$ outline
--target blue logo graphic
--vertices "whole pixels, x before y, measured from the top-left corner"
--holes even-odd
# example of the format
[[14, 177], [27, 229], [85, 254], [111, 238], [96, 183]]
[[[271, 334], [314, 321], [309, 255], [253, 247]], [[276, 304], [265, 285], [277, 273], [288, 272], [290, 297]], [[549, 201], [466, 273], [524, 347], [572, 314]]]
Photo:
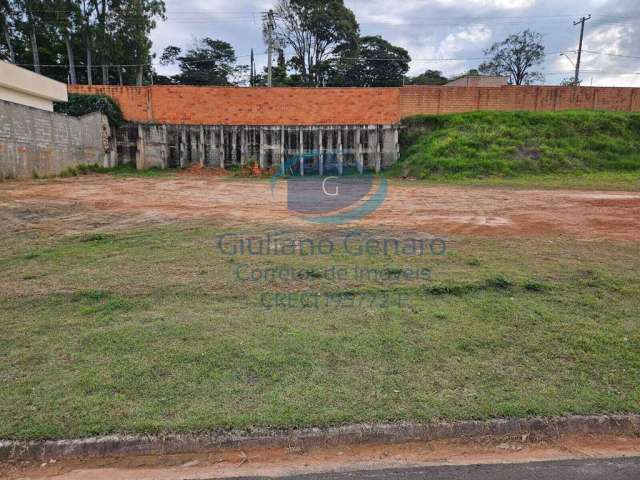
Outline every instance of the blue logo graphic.
[[[289, 211], [312, 223], [321, 224], [344, 224], [354, 222], [371, 214], [381, 206], [387, 196], [388, 184], [384, 175], [367, 172], [361, 174], [347, 170], [340, 173], [336, 152], [323, 152], [322, 176], [317, 176], [318, 170], [315, 165], [320, 157], [320, 152], [309, 152], [288, 158], [276, 174], [271, 177], [271, 189], [273, 195], [278, 181], [284, 179], [287, 183], [287, 207]], [[300, 175], [303, 171], [307, 176]]]

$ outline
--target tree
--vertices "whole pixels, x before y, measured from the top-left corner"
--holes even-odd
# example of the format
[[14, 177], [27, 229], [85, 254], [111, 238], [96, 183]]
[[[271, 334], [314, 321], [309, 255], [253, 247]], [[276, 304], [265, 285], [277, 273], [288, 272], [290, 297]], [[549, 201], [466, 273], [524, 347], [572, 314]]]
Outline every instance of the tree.
[[45, 12], [43, 2], [39, 0], [16, 0], [16, 8], [23, 14], [23, 26], [28, 33], [29, 38], [34, 70], [37, 74], [41, 72], [39, 52], [37, 38], [37, 32], [42, 26], [41, 18], [43, 13]]
[[343, 71], [337, 75], [337, 84], [367, 87], [386, 87], [402, 85], [404, 76], [408, 72], [411, 59], [408, 53], [405, 49], [391, 44], [379, 36], [366, 36], [359, 39], [357, 57], [342, 59], [341, 64], [345, 64], [347, 68], [338, 68]]
[[10, 62], [15, 63], [16, 59], [15, 52], [13, 45], [12, 35], [11, 31], [12, 27], [12, 19], [13, 13], [9, 0], [0, 0], [0, 26], [2, 30], [6, 47], [6, 57]]
[[232, 46], [227, 42], [206, 37], [197, 41], [195, 45], [183, 55], [181, 49], [175, 46], [168, 46], [161, 56], [160, 63], [165, 66], [178, 62], [180, 73], [170, 78], [172, 83], [196, 85], [231, 85], [234, 76], [238, 74], [243, 67], [235, 67], [236, 57], [235, 52]]
[[483, 53], [490, 58], [479, 67], [480, 72], [484, 74], [508, 76], [510, 84], [525, 85], [544, 79], [542, 73], [531, 71], [533, 67], [543, 62], [545, 48], [542, 44], [542, 35], [528, 30], [528, 29], [518, 34], [511, 35], [503, 41], [496, 43]]
[[575, 77], [572, 77], [568, 78], [564, 78], [561, 82], [561, 86], [572, 86], [570, 87], [580, 86], [581, 81], [576, 82]]
[[408, 78], [405, 84], [412, 85], [442, 85], [448, 83], [448, 78], [442, 75], [442, 72], [438, 70], [428, 70], [423, 73], [417, 76]]
[[292, 49], [294, 54], [289, 63], [299, 74], [305, 85], [320, 85], [323, 78], [335, 63], [336, 58], [342, 55], [353, 54], [356, 50], [359, 33], [359, 27], [353, 12], [345, 6], [343, 0], [279, 0], [275, 8], [275, 27], [274, 36], [279, 44]]

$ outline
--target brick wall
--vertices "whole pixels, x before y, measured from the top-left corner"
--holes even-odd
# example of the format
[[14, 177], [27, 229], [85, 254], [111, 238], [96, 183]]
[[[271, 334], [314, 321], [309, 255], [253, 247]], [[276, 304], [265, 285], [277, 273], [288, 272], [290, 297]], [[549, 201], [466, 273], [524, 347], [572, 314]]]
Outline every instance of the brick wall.
[[328, 88], [318, 89], [296, 88], [248, 88], [169, 86], [138, 87], [92, 86], [69, 86], [70, 93], [103, 93], [111, 96], [118, 101], [126, 118], [133, 121], [173, 124], [244, 125], [337, 125], [392, 124], [399, 122], [398, 106], [400, 93], [398, 88]]
[[505, 111], [525, 110], [532, 111], [553, 111], [571, 109], [594, 109], [624, 111], [640, 111], [640, 88], [522, 86], [484, 87], [442, 87], [416, 86], [397, 88], [325, 88], [321, 89], [289, 88], [248, 88], [165, 86], [142, 87], [92, 86], [69, 86], [70, 93], [103, 93], [111, 96], [118, 101], [126, 118], [131, 121], [168, 124], [241, 125], [335, 125], [394, 124], [404, 117], [419, 114], [441, 114], [484, 110]]
[[404, 117], [419, 114], [439, 114], [478, 111], [550, 111], [587, 109], [625, 111], [640, 111], [640, 88], [586, 87], [574, 88], [570, 87], [534, 86], [504, 86], [499, 88], [483, 87], [442, 87], [414, 86], [402, 88], [400, 94], [399, 116]]

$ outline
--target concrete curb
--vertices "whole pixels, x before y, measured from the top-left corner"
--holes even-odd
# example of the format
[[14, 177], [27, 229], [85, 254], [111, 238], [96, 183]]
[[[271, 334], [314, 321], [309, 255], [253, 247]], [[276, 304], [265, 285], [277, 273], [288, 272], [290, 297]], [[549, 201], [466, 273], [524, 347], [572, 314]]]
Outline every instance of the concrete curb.
[[205, 434], [133, 435], [114, 435], [82, 439], [35, 441], [0, 441], [0, 461], [19, 460], [42, 460], [50, 458], [61, 459], [67, 458], [198, 453], [219, 449], [282, 448], [292, 447], [301, 448], [370, 443], [391, 443], [395, 442], [474, 439], [490, 437], [521, 437], [526, 434], [537, 440], [557, 438], [567, 434], [640, 436], [640, 415], [610, 415], [606, 416], [575, 416], [550, 418], [500, 419], [485, 421], [467, 421], [428, 423], [361, 424], [322, 429], [317, 428], [284, 430], [268, 429], [252, 429], [244, 431], [222, 431]]

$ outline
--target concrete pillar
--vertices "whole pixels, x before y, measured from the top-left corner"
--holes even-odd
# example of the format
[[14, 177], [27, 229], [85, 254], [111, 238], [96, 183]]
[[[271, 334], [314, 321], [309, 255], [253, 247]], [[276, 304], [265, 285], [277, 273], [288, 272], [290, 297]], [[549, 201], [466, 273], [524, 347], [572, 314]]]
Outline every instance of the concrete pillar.
[[326, 151], [329, 152], [325, 156], [325, 169], [326, 167], [326, 160], [329, 156], [333, 157], [334, 153], [333, 148], [334, 150], [334, 131], [332, 127], [328, 127], [326, 131], [327, 135], [327, 140]]
[[198, 147], [199, 153], [199, 162], [201, 167], [204, 167], [205, 159], [205, 150], [204, 131], [204, 127], [201, 125], [199, 128], [199, 143]]
[[319, 165], [319, 175], [322, 176], [324, 175], [324, 164], [325, 154], [323, 146], [324, 127], [318, 127], [318, 143]]
[[248, 150], [247, 141], [247, 134], [246, 127], [241, 127], [240, 133], [241, 139], [240, 138], [241, 143], [240, 148], [240, 161], [241, 165], [245, 165], [246, 164], [247, 156], [247, 148]]
[[187, 147], [187, 138], [186, 127], [182, 126], [179, 127], [180, 131], [179, 136], [180, 136], [179, 143], [179, 155], [180, 167], [183, 168], [187, 165], [187, 154], [188, 156]]
[[357, 126], [355, 129], [354, 138], [355, 136], [355, 156], [357, 169], [359, 174], [363, 174], [363, 156], [362, 152], [361, 133], [361, 127]]
[[109, 163], [105, 166], [109, 168], [115, 168], [118, 164], [117, 138], [118, 129], [114, 127], [114, 128], [109, 127], [110, 131], [109, 148], [110, 148], [107, 161]]
[[189, 127], [188, 133], [189, 135], [191, 147], [191, 160], [190, 158], [191, 163], [199, 162], [199, 153], [198, 136], [196, 132], [193, 127]]
[[220, 125], [220, 129], [219, 136], [220, 134], [219, 153], [219, 165], [221, 169], [225, 169], [225, 146], [224, 127]]
[[144, 133], [142, 125], [138, 125], [138, 135], [136, 149], [136, 170], [144, 170], [145, 166], [145, 150]]
[[373, 167], [377, 174], [380, 170], [380, 150], [378, 134], [378, 126], [368, 126], [368, 153], [370, 161], [370, 167], [373, 162]]
[[280, 145], [279, 154], [280, 164], [281, 174], [284, 175], [285, 173], [285, 131], [284, 127], [280, 127]]
[[338, 126], [338, 138], [337, 140], [338, 144], [337, 148], [338, 152], [337, 158], [338, 164], [338, 175], [342, 175], [343, 173], [344, 156], [343, 151], [343, 128]]
[[231, 130], [231, 161], [234, 165], [238, 163], [237, 152], [237, 140], [238, 132], [237, 127], [232, 127]]
[[209, 146], [211, 161], [210, 165], [214, 165], [218, 157], [217, 140], [217, 134], [216, 136], [217, 130], [213, 127], [209, 127], [209, 142], [210, 148]]
[[168, 168], [169, 156], [170, 149], [169, 146], [168, 134], [166, 125], [162, 125], [161, 130], [161, 142], [162, 140], [161, 149], [162, 164], [161, 168], [164, 169]]
[[379, 139], [380, 133], [380, 128], [376, 126], [376, 146], [375, 167], [375, 172], [378, 173], [381, 171], [381, 160], [382, 156], [381, 154], [380, 137]]
[[300, 175], [304, 177], [304, 166], [305, 168], [304, 161], [304, 131], [302, 127], [299, 127], [299, 142], [298, 149], [300, 157]]
[[259, 164], [260, 168], [265, 168], [265, 138], [264, 127], [259, 127], [260, 133], [259, 157]]
[[397, 159], [397, 152], [398, 148], [397, 143], [397, 137], [396, 133], [397, 131], [394, 127], [389, 125], [385, 125], [382, 132], [383, 136], [383, 152], [382, 167], [386, 168], [387, 167], [395, 163]]

